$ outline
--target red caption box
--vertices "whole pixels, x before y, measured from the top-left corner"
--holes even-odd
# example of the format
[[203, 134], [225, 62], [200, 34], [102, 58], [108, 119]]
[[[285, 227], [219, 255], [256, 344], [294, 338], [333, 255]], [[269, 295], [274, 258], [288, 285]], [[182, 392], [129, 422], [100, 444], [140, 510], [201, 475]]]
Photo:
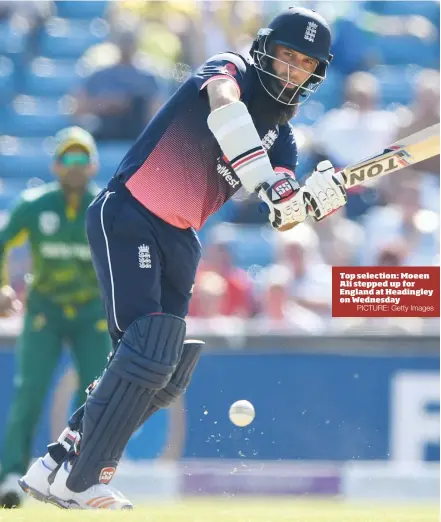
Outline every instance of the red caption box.
[[332, 267], [332, 316], [337, 317], [440, 317], [440, 267]]

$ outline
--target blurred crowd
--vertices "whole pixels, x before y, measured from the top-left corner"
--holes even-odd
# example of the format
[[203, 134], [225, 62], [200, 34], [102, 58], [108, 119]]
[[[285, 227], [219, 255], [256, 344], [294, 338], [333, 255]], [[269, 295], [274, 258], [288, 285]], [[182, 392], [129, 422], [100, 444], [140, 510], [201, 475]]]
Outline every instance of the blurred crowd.
[[[75, 123], [92, 132], [99, 143], [102, 167], [97, 183], [104, 184], [134, 139], [163, 103], [200, 63], [213, 54], [227, 50], [248, 53], [256, 31], [289, 2], [272, 1], [162, 1], [134, 0], [83, 2], [37, 0], [33, 2], [0, 1], [0, 179], [4, 196], [0, 204], [6, 213], [11, 193], [51, 178], [45, 166], [49, 161], [50, 136], [67, 124]], [[331, 265], [439, 265], [440, 166], [438, 157], [351, 191], [348, 206], [320, 224], [306, 223], [285, 234], [271, 233], [257, 201], [240, 192], [210, 221], [200, 235], [205, 254], [197, 278], [189, 317], [189, 329], [239, 333], [250, 327], [257, 333], [271, 332], [316, 334], [364, 331], [422, 333], [438, 329], [438, 322], [418, 320], [331, 320]], [[439, 1], [317, 2], [295, 2], [318, 10], [332, 24], [334, 57], [327, 80], [293, 120], [299, 151], [298, 179], [302, 180], [322, 158], [330, 159], [337, 169], [356, 162], [399, 139], [440, 121], [439, 111]], [[13, 255], [11, 269], [14, 286], [23, 289], [28, 258], [25, 249]]]

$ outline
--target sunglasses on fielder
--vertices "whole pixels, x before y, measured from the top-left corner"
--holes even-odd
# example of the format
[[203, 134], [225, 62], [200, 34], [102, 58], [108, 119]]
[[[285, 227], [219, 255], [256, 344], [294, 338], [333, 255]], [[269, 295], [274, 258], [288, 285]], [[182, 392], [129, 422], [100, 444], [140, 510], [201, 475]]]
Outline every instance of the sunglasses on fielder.
[[67, 152], [58, 158], [58, 162], [65, 167], [80, 166], [88, 166], [91, 162], [90, 156], [85, 152]]

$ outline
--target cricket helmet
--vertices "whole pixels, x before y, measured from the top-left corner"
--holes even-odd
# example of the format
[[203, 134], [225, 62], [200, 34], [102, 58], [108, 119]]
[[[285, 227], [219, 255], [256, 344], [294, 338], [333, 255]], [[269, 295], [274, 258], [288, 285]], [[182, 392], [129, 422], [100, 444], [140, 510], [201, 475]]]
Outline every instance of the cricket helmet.
[[[299, 105], [315, 92], [326, 77], [326, 70], [333, 57], [330, 52], [331, 40], [330, 28], [324, 18], [311, 9], [291, 7], [274, 18], [268, 26], [259, 30], [250, 52], [260, 81], [267, 93], [279, 102], [288, 105]], [[302, 85], [291, 84], [294, 88], [287, 88], [287, 83], [283, 86], [281, 82], [289, 82], [289, 69], [299, 67], [275, 58], [275, 48], [277, 44], [287, 47], [317, 60], [318, 64], [316, 69]], [[277, 75], [273, 66], [275, 59], [287, 65], [287, 77], [283, 78]]]

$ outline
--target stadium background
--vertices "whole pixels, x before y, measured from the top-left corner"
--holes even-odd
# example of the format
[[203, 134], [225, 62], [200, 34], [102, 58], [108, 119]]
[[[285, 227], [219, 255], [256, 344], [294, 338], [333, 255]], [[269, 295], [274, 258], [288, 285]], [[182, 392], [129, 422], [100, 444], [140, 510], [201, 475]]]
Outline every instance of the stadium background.
[[[133, 437], [126, 454], [128, 464], [159, 456], [170, 463], [180, 458], [179, 473], [188, 478], [178, 487], [189, 493], [306, 493], [402, 498], [405, 493], [421, 500], [439, 495], [439, 321], [411, 318], [392, 320], [330, 318], [330, 265], [439, 265], [439, 157], [352, 193], [345, 216], [342, 211], [318, 226], [307, 225], [291, 234], [272, 234], [258, 210], [257, 202], [240, 194], [211, 219], [201, 235], [205, 252], [188, 321], [190, 335], [207, 339], [207, 350], [183, 405], [161, 413]], [[98, 139], [101, 167], [96, 181], [102, 186], [113, 173], [144, 120], [130, 115], [152, 113], [204, 59], [221, 50], [248, 51], [253, 36], [287, 2], [136, 2], [68, 2], [0, 2], [0, 208], [3, 221], [20, 191], [53, 179], [49, 168], [54, 132], [74, 123], [91, 130]], [[334, 60], [325, 82], [293, 121], [301, 157], [296, 174], [301, 180], [323, 156], [339, 168], [415, 131], [439, 122], [439, 2], [296, 2], [317, 9], [332, 23]], [[68, 349], [55, 378], [35, 444], [34, 456], [43, 452], [47, 439], [57, 433], [70, 408], [75, 379], [69, 370]], [[21, 326], [19, 318], [0, 321], [0, 439], [12, 393], [14, 339]], [[250, 429], [235, 430], [226, 417], [230, 402], [243, 397], [255, 402], [257, 417]], [[11, 282], [22, 296], [30, 268], [27, 248], [14, 250], [8, 263]], [[110, 113], [94, 113], [87, 101], [91, 93], [114, 96], [124, 109], [120, 121]], [[128, 82], [121, 82], [124, 69], [114, 66], [131, 45], [138, 73]], [[175, 491], [168, 473], [160, 480], [144, 482], [142, 494]], [[110, 66], [112, 71], [105, 89], [96, 73]]]

